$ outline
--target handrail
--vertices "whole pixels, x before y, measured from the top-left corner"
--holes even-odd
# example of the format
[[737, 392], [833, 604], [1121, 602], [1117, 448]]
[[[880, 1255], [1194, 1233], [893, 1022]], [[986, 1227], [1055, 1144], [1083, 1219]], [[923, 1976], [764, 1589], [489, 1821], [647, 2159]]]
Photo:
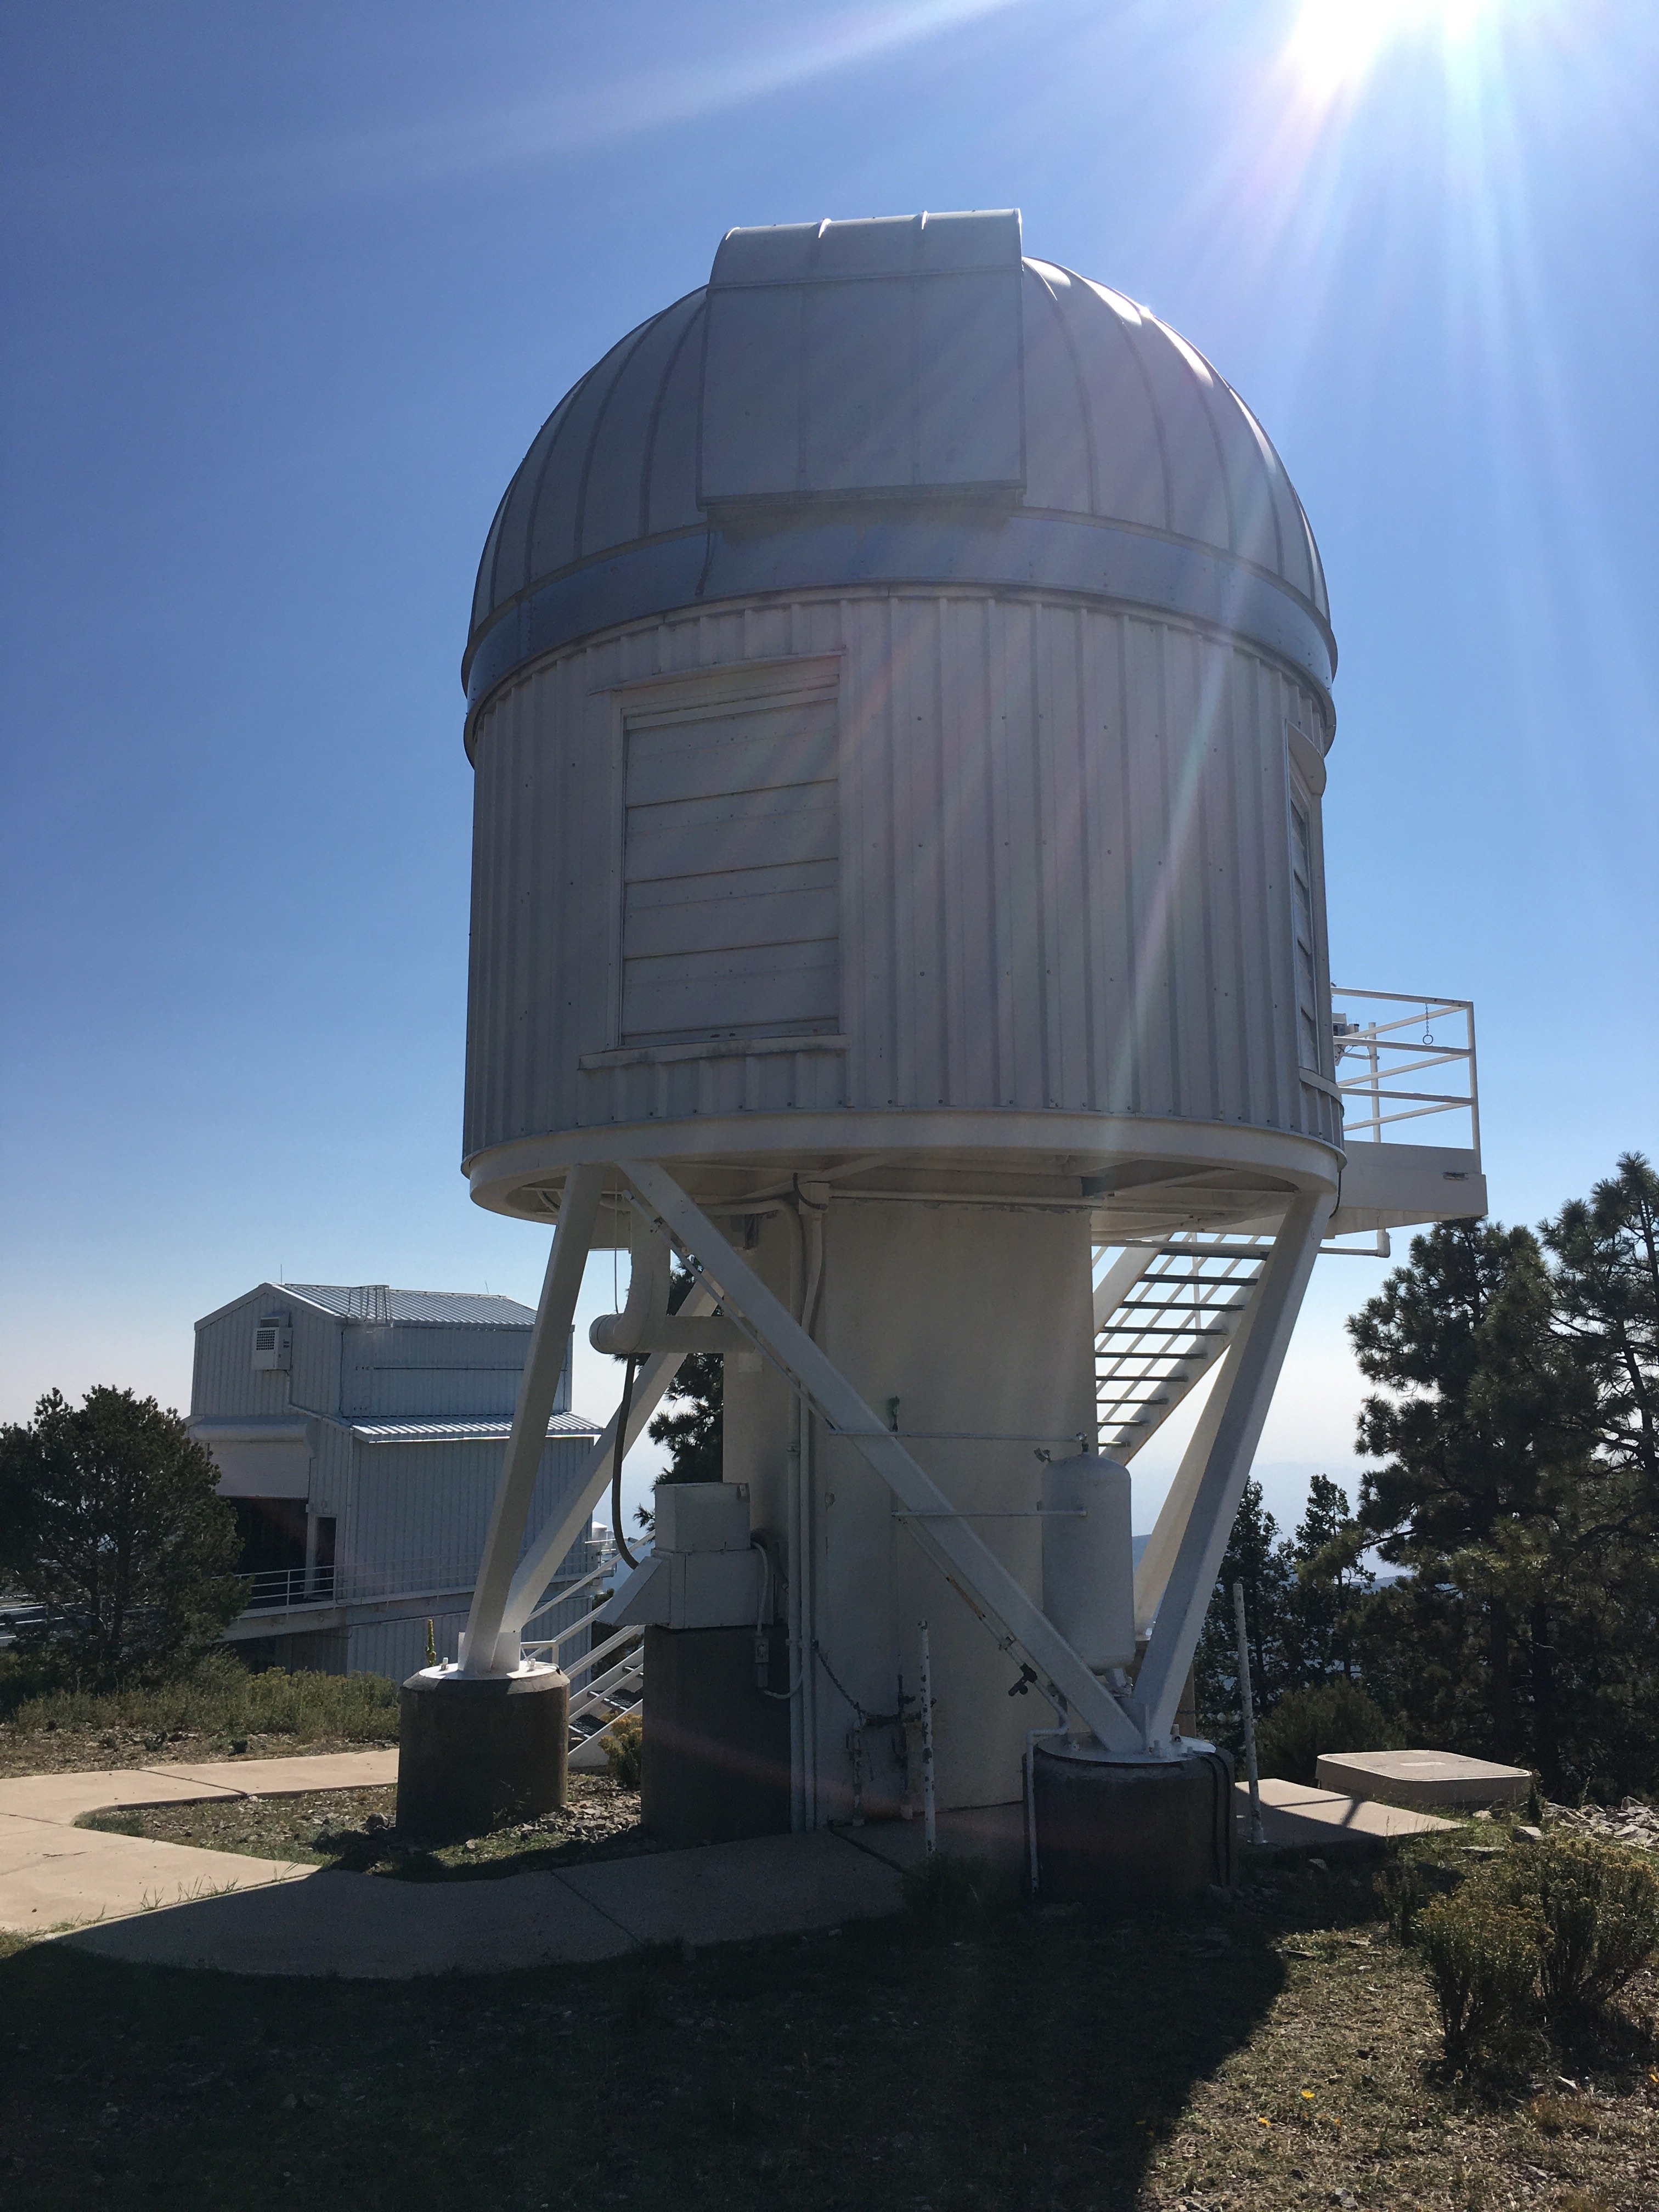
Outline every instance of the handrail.
[[[373, 1567], [356, 1563], [260, 1571], [242, 1577], [250, 1586], [246, 1611], [284, 1610], [301, 1605], [371, 1601], [441, 1592], [460, 1598], [470, 1595], [476, 1570], [474, 1563], [452, 1556], [434, 1560], [396, 1561]], [[567, 1584], [553, 1583], [539, 1611], [545, 1613], [599, 1581], [610, 1570], [608, 1562]]]
[[[1468, 1115], [1468, 1150], [1480, 1153], [1474, 1002], [1439, 995], [1332, 987], [1334, 1045], [1337, 1085], [1344, 1097], [1344, 1139], [1382, 1141], [1383, 1130], [1407, 1121], [1448, 1114]], [[1401, 1079], [1431, 1069], [1460, 1066], [1465, 1070], [1465, 1088], [1438, 1092], [1401, 1088]], [[1440, 1043], [1435, 1025], [1457, 1025], [1457, 1041]], [[1419, 1014], [1390, 1016], [1380, 1009], [1395, 1006], [1421, 1008]], [[1350, 1019], [1350, 1003], [1358, 1001], [1362, 1018]], [[1408, 1037], [1399, 1033], [1421, 1028], [1421, 1036]], [[1345, 1074], [1344, 1062], [1359, 1061]]]

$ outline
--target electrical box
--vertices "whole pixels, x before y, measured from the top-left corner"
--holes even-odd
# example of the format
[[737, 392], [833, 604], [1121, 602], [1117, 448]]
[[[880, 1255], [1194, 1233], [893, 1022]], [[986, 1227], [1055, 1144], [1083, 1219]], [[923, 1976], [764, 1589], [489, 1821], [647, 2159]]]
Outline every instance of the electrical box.
[[659, 1552], [690, 1553], [747, 1553], [750, 1544], [750, 1497], [747, 1484], [709, 1483], [661, 1483], [654, 1490], [654, 1548]]
[[721, 1483], [664, 1484], [655, 1489], [654, 1549], [622, 1584], [598, 1617], [605, 1626], [649, 1625], [672, 1629], [756, 1626], [766, 1597], [766, 1570], [762, 1553], [750, 1544], [749, 1486]]
[[292, 1357], [292, 1332], [288, 1316], [262, 1316], [256, 1324], [252, 1364], [255, 1370], [290, 1370]]

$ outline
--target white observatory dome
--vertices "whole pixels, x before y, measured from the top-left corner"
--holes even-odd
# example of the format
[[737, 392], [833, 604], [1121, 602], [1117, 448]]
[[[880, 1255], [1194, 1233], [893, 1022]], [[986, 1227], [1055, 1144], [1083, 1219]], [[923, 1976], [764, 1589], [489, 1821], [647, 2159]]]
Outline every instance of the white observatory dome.
[[1229, 386], [1158, 320], [1103, 287], [1024, 255], [1017, 211], [736, 229], [720, 242], [708, 283], [623, 338], [559, 404], [512, 481], [484, 548], [464, 672], [477, 798], [465, 1164], [480, 1203], [545, 1219], [576, 1159], [676, 1156], [706, 1194], [880, 1152], [887, 1176], [983, 1190], [989, 1172], [1038, 1197], [1106, 1194], [1172, 1157], [1237, 1190], [1334, 1176], [1340, 1116], [1332, 1063], [1318, 818], [1335, 657], [1319, 558], [1298, 499], [1267, 437]]
[[[929, 216], [732, 232], [720, 247], [708, 286], [689, 293], [623, 337], [558, 403], [501, 499], [480, 562], [464, 672], [471, 711], [522, 662], [630, 617], [755, 592], [858, 583], [973, 582], [1080, 588], [1224, 623], [1293, 659], [1323, 686], [1334, 672], [1335, 653], [1321, 560], [1298, 498], [1270, 441], [1239, 396], [1183, 337], [1116, 292], [1046, 261], [1019, 258], [1018, 215]], [[896, 277], [909, 273], [979, 289], [970, 337], [931, 350], [917, 316], [895, 317]], [[891, 361], [888, 375], [850, 391], [843, 362], [879, 350]], [[812, 331], [802, 306], [833, 287], [841, 327]], [[994, 287], [1017, 264], [1010, 313], [998, 317]], [[939, 512], [975, 495], [994, 514]]]

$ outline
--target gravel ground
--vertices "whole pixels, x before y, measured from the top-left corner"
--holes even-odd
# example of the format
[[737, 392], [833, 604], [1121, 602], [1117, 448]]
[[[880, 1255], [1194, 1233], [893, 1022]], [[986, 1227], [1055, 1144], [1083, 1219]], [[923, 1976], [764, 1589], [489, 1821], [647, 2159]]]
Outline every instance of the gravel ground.
[[1588, 1834], [1659, 1851], [1659, 1810], [1632, 1796], [1616, 1808], [1589, 1805], [1576, 1808], [1549, 1803], [1543, 1809], [1546, 1827], [1558, 1827], [1565, 1832]]

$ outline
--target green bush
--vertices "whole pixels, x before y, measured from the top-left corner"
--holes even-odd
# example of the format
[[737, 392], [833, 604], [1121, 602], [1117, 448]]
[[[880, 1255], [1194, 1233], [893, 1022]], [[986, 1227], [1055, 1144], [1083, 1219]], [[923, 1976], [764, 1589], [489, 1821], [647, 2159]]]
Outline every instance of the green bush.
[[1316, 1761], [1320, 1753], [1395, 1748], [1401, 1740], [1398, 1730], [1364, 1690], [1342, 1677], [1287, 1693], [1259, 1723], [1255, 1733], [1260, 1774], [1311, 1786], [1316, 1780]]
[[636, 1790], [641, 1785], [643, 1728], [640, 1714], [629, 1712], [620, 1717], [604, 1731], [600, 1740], [609, 1762], [611, 1775], [621, 1787]]
[[1485, 2071], [1520, 2058], [1535, 2034], [1542, 1927], [1530, 1913], [1471, 1882], [1455, 1894], [1437, 1899], [1415, 1916], [1416, 1941], [1438, 2007], [1446, 2063], [1455, 2072]]
[[160, 1686], [104, 1692], [68, 1689], [41, 1692], [26, 1673], [12, 1678], [19, 1697], [5, 1717], [17, 1734], [44, 1733], [50, 1729], [125, 1730], [158, 1738], [195, 1734], [233, 1737], [273, 1734], [309, 1739], [385, 1740], [398, 1735], [398, 1686], [376, 1674], [332, 1675], [313, 1672], [249, 1671], [232, 1654], [211, 1654], [188, 1674]]
[[1546, 2008], [1555, 2016], [1600, 2008], [1620, 1991], [1659, 1952], [1659, 1879], [1646, 1862], [1630, 1850], [1589, 1837], [1575, 1836], [1516, 1845], [1481, 1883], [1493, 1896], [1534, 1917], [1541, 1929], [1540, 1979]]
[[1418, 1918], [1436, 1894], [1421, 1867], [1409, 1860], [1389, 1867], [1374, 1877], [1373, 1888], [1381, 1901], [1391, 1936], [1401, 1946], [1409, 1946], [1414, 1940]]

